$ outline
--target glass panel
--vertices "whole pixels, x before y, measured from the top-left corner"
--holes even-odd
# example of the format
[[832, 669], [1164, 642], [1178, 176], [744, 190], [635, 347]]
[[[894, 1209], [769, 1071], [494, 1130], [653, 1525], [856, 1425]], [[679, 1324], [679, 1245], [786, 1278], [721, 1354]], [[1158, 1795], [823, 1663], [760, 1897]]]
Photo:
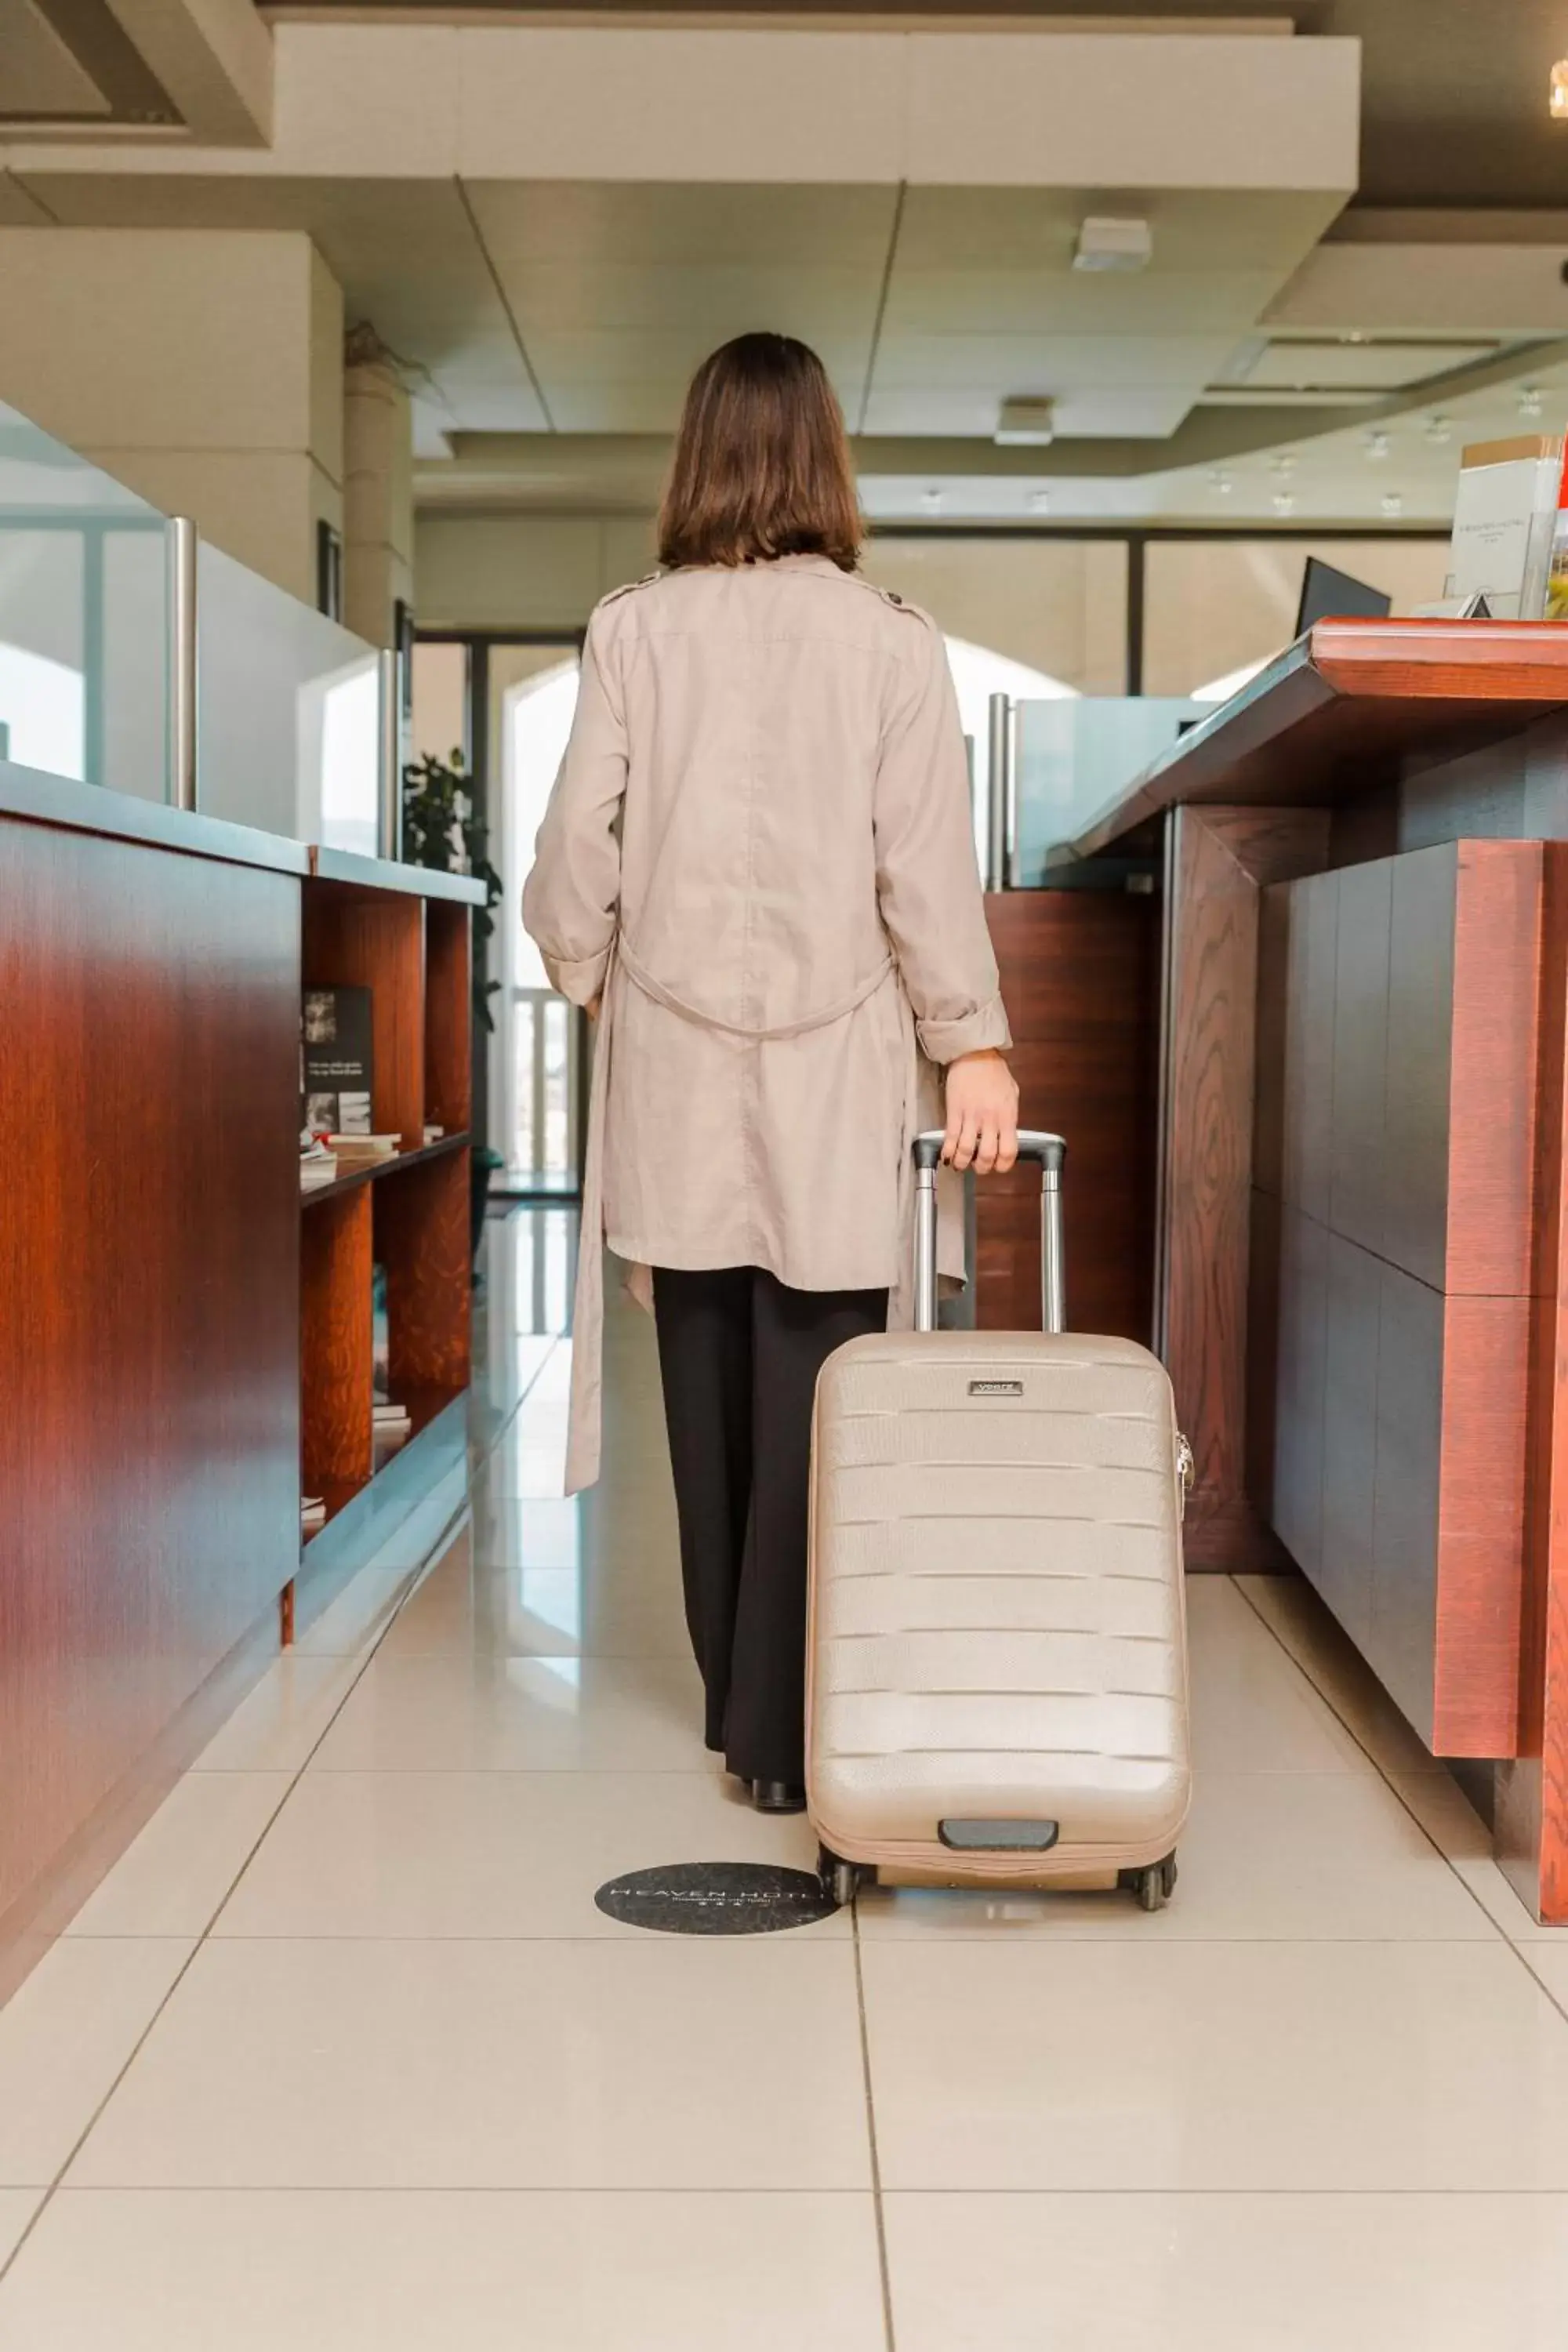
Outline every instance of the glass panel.
[[160, 511], [0, 404], [0, 755], [39, 770], [157, 801], [168, 796], [167, 737], [168, 613], [166, 524]]
[[1442, 598], [1449, 562], [1448, 541], [1437, 538], [1394, 537], [1368, 540], [1286, 538], [1152, 541], [1147, 546], [1143, 686], [1153, 696], [1192, 695], [1209, 705], [1222, 699], [1293, 640], [1305, 562], [1313, 554], [1345, 574], [1392, 595], [1395, 614]]
[[1144, 698], [1080, 698], [1019, 703], [1016, 712], [1017, 880], [1025, 887], [1040, 885], [1048, 867], [1110, 801], [1179, 735], [1184, 722], [1203, 715], [1205, 707], [1191, 699]]
[[379, 680], [376, 653], [365, 642], [205, 542], [198, 557], [198, 800], [203, 813], [306, 841], [374, 856], [378, 843]]

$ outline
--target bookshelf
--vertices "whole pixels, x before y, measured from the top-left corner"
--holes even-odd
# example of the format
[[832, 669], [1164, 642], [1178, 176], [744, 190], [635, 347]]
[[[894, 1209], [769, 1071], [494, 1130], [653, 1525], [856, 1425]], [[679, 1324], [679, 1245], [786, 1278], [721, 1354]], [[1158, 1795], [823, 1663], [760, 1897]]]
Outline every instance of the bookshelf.
[[[301, 1493], [324, 1499], [325, 1522], [302, 1536], [300, 1573], [279, 1598], [284, 1639], [315, 1614], [376, 1547], [394, 1518], [462, 1456], [470, 1363], [470, 1265], [471, 969], [470, 913], [483, 888], [465, 879], [316, 848], [301, 892], [301, 986], [369, 988], [373, 1026], [372, 1128], [401, 1139], [397, 1155], [300, 1195]], [[390, 1395], [409, 1412], [409, 1434], [400, 1448], [378, 1460], [373, 1414], [372, 1268], [385, 1268]], [[426, 1144], [426, 1126], [440, 1126], [442, 1137]]]

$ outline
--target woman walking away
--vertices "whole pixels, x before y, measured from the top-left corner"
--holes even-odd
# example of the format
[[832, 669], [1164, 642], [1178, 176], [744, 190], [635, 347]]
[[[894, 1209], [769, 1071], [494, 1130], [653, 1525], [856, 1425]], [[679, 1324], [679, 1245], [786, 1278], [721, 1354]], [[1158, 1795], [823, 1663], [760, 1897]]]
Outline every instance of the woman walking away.
[[[555, 987], [597, 1017], [576, 1304], [569, 1491], [598, 1475], [602, 1244], [651, 1279], [690, 1633], [707, 1691], [706, 1737], [766, 1811], [798, 1811], [802, 1790], [809, 1446], [815, 1379], [828, 1354], [854, 1336], [909, 1321], [912, 1136], [944, 1123], [952, 1169], [1006, 1170], [1016, 1158], [1017, 1091], [1001, 1051], [1011, 1044], [975, 867], [965, 753], [942, 641], [929, 617], [858, 576], [858, 518], [843, 418], [821, 362], [798, 341], [759, 332], [716, 351], [690, 384], [659, 526], [660, 572], [605, 599], [589, 623], [573, 733], [542, 829], [522, 911]], [[962, 1275], [962, 1237], [949, 1199], [942, 1267]]]

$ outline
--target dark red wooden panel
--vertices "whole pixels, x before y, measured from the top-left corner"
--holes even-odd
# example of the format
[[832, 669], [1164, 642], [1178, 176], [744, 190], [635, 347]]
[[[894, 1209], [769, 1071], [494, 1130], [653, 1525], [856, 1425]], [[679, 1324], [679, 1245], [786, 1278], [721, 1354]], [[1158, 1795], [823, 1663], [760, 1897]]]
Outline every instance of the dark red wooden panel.
[[424, 966], [425, 960], [424, 908], [420, 898], [317, 878], [304, 883], [303, 968], [306, 986], [353, 985], [373, 991], [373, 1120], [376, 1132], [399, 1135], [405, 1150], [422, 1144], [425, 1110]]
[[0, 1916], [46, 1868], [277, 1597], [299, 1559], [298, 1174], [299, 879], [42, 824], [0, 822], [0, 1133], [6, 1157], [0, 1202], [0, 1478], [6, 1517], [0, 1592]]
[[[986, 908], [1016, 1044], [1012, 1065], [1020, 1086], [1022, 1123], [1061, 1132], [1069, 1144], [1065, 1194], [1069, 1320], [1078, 1328], [1149, 1340], [1151, 1316], [1158, 985], [1157, 905], [1151, 898], [1112, 893], [1022, 891], [990, 895]], [[983, 1328], [1027, 1328], [1039, 1323], [1038, 1170], [1022, 1169], [979, 1186], [977, 1318]]]
[[472, 1013], [470, 971], [469, 908], [437, 899], [426, 904], [425, 1116], [451, 1136], [467, 1130], [470, 1124]]

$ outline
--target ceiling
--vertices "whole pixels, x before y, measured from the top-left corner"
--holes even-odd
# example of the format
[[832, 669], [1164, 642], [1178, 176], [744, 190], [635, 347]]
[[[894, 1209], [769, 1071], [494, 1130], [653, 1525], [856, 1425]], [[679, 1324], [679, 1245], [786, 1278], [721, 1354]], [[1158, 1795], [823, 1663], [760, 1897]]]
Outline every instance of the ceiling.
[[[63, 144], [0, 171], [0, 219], [32, 226], [295, 227], [311, 236], [344, 289], [350, 320], [370, 322], [403, 365], [415, 400], [418, 496], [426, 504], [643, 509], [651, 501], [690, 369], [720, 340], [761, 324], [799, 334], [823, 352], [858, 436], [868, 509], [880, 520], [1278, 520], [1401, 526], [1447, 520], [1460, 443], [1519, 430], [1521, 386], [1538, 387], [1549, 424], [1568, 406], [1568, 127], [1546, 120], [1545, 75], [1568, 37], [1568, 0], [1307, 0], [1289, 13], [1301, 33], [1355, 36], [1364, 43], [1361, 190], [1331, 187], [1037, 186], [680, 179], [680, 140], [669, 142], [668, 177], [514, 178], [426, 163], [407, 177], [289, 166], [286, 144], [256, 158], [137, 151], [125, 170]], [[1152, 227], [1152, 266], [1130, 276], [1075, 271], [1074, 242], [1087, 211], [1136, 212]], [[1048, 450], [995, 446], [1002, 401], [1033, 394], [1055, 401], [1058, 438]], [[21, 8], [82, 24], [110, 0], [0, 0], [0, 43]], [[1104, 0], [1095, 26], [1174, 29], [1175, 17]], [[1257, 8], [1212, 0], [1201, 20], [1256, 30]], [[317, 136], [333, 135], [335, 99], [311, 85]], [[1084, 27], [1083, 9], [1021, 11], [1058, 29]], [[38, 76], [70, 68], [44, 44], [28, 52]], [[347, 12], [315, 0], [324, 41]], [[947, 22], [978, 16], [944, 0]], [[153, 0], [111, 0], [121, 16]]]
[[[888, 16], [966, 20], [1026, 18], [1050, 25], [1159, 27], [1283, 20], [1301, 35], [1354, 37], [1363, 45], [1363, 130], [1359, 201], [1371, 205], [1556, 207], [1568, 199], [1564, 130], [1547, 120], [1544, 102], [1549, 68], [1568, 51], [1568, 6], [1563, 0], [1192, 0], [1188, 5], [1151, 6], [1148, 0], [857, 0], [848, 14], [864, 20]], [[553, 18], [671, 16], [662, 0], [557, 0]], [[681, 0], [687, 22], [710, 13], [731, 20], [780, 14], [778, 0]], [[367, 0], [308, 0], [307, 5], [268, 7], [269, 16], [338, 16], [363, 12]], [[437, 17], [443, 11], [430, 0], [374, 0], [374, 13]], [[454, 11], [472, 19], [489, 10], [518, 17], [516, 0], [453, 0]], [[797, 19], [844, 16], [833, 0], [788, 0], [788, 14]]]

